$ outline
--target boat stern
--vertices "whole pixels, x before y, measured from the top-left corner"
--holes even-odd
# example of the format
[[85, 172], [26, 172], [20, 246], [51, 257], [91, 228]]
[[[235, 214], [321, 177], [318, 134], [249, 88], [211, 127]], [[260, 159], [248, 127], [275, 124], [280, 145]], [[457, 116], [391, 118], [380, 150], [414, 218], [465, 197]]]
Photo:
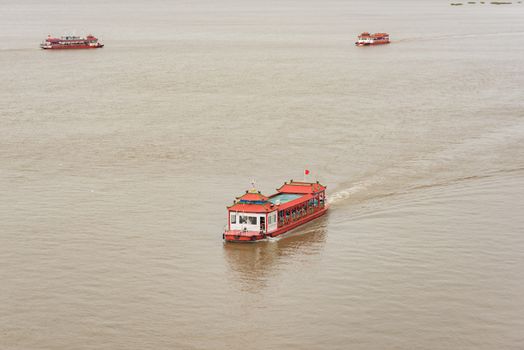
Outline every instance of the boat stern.
[[255, 242], [266, 239], [266, 235], [262, 232], [258, 231], [236, 230], [230, 230], [223, 233], [223, 238], [225, 242], [232, 242], [239, 243], [245, 242], [243, 243]]

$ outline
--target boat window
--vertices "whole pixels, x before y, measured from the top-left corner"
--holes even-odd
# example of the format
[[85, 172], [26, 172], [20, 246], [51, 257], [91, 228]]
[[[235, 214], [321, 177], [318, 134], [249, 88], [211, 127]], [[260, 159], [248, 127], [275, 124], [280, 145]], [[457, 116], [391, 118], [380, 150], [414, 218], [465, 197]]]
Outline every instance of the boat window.
[[257, 217], [253, 216], [249, 216], [248, 218], [249, 220], [249, 224], [254, 225], [258, 224], [257, 223]]
[[236, 213], [231, 213], [231, 224], [235, 224], [236, 222]]
[[239, 216], [239, 223], [242, 224], [246, 224], [247, 222], [247, 216]]

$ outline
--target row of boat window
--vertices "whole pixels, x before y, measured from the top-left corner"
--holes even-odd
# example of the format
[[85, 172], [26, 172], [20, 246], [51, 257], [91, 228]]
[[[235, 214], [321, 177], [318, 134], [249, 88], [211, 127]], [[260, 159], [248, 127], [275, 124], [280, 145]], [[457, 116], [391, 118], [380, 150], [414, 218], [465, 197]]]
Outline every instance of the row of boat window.
[[[240, 215], [238, 217], [238, 223], [240, 224], [244, 224], [257, 225], [258, 221], [258, 217], [254, 216]], [[268, 224], [270, 225], [276, 222], [276, 216], [274, 215], [269, 215], [268, 218]], [[237, 215], [233, 213], [231, 215], [231, 224], [236, 224], [237, 219]]]
[[74, 45], [90, 43], [94, 43], [94, 41], [87, 41], [81, 40], [83, 41], [60, 41], [59, 44], [64, 45]]
[[[299, 214], [305, 214], [305, 206], [302, 207], [284, 211], [279, 211], [278, 216], [282, 219], [292, 217], [293, 219]], [[254, 216], [240, 215], [238, 217], [238, 224], [244, 224], [257, 225], [258, 221], [258, 217]], [[320, 200], [314, 199], [309, 200], [307, 207], [315, 207], [324, 205], [324, 198], [321, 196]], [[231, 213], [231, 219], [230, 217], [231, 224], [237, 224], [237, 217], [236, 213]], [[268, 224], [272, 224], [272, 223], [276, 222], [276, 217], [269, 215], [268, 218]]]
[[[252, 216], [240, 215], [239, 214], [238, 219], [239, 224], [245, 224], [256, 225], [257, 223], [257, 218], [256, 216]], [[237, 218], [236, 214], [232, 213], [231, 216], [231, 224], [236, 224], [236, 220]]]
[[288, 219], [293, 218], [291, 219], [295, 219], [300, 215], [305, 215], [307, 210], [306, 209], [306, 208], [310, 208], [317, 207], [320, 205], [322, 208], [324, 205], [324, 201], [323, 196], [320, 200], [314, 199], [309, 200], [307, 206], [303, 205], [296, 208], [290, 209], [292, 210], [279, 211], [278, 215], [279, 215], [280, 220]]

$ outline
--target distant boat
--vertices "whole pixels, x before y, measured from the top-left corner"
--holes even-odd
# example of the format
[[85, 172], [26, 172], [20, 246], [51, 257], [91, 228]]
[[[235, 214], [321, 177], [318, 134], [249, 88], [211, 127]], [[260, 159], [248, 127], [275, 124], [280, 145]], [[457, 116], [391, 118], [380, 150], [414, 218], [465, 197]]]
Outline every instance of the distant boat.
[[83, 49], [102, 48], [104, 45], [100, 43], [96, 37], [90, 34], [86, 37], [72, 36], [63, 36], [59, 38], [55, 38], [50, 35], [39, 45], [43, 49]]
[[358, 40], [355, 44], [358, 46], [364, 46], [375, 45], [386, 44], [390, 43], [389, 37], [389, 33], [377, 33], [371, 34], [367, 32], [364, 32], [358, 36]]
[[227, 227], [222, 238], [227, 242], [255, 242], [278, 236], [302, 225], [325, 214], [328, 209], [327, 199], [325, 193], [326, 187], [318, 183], [290, 181], [277, 189], [277, 193], [267, 197], [262, 194], [254, 188], [235, 200], [234, 204], [228, 207]]

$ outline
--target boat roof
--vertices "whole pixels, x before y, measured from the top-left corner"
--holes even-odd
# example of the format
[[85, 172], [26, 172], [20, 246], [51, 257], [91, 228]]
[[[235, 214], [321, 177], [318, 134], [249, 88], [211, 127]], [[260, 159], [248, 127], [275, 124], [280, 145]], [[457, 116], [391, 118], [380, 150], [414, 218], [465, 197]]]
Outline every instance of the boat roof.
[[68, 35], [62, 36], [60, 38], [56, 37], [52, 37], [50, 34], [46, 39], [46, 40], [51, 42], [69, 40], [75, 41], [78, 40], [83, 40], [90, 39], [88, 40], [97, 39], [96, 37], [91, 34], [90, 34], [85, 37], [76, 36], [72, 36]]
[[322, 185], [317, 181], [316, 183], [302, 182], [294, 181], [292, 180], [288, 183], [286, 183], [276, 190], [280, 193], [285, 193], [306, 194], [317, 193], [325, 190], [327, 188]]
[[249, 203], [254, 204], [258, 204], [256, 203], [251, 203], [254, 202], [263, 202], [261, 203], [267, 202], [268, 198], [267, 196], [262, 195], [260, 191], [246, 191], [246, 193], [240, 197], [236, 197], [239, 202], [243, 202], [249, 204]]
[[269, 197], [264, 196], [258, 191], [254, 190], [248, 191], [240, 197], [237, 197], [234, 204], [228, 207], [229, 211], [260, 213], [270, 212], [276, 210], [283, 210], [289, 208], [313, 198], [318, 193], [323, 191], [327, 188], [318, 182], [315, 183], [292, 181], [284, 183], [281, 187], [277, 189], [277, 192]]
[[360, 36], [364, 36], [377, 37], [389, 36], [389, 34], [387, 33], [375, 33], [371, 34], [368, 32], [364, 32], [360, 34]]
[[258, 191], [252, 189], [241, 196], [236, 198], [235, 204], [228, 208], [229, 210], [234, 211], [241, 211], [258, 212], [256, 213], [264, 212], [268, 212], [273, 210], [274, 204], [268, 201], [268, 197], [263, 195]]

